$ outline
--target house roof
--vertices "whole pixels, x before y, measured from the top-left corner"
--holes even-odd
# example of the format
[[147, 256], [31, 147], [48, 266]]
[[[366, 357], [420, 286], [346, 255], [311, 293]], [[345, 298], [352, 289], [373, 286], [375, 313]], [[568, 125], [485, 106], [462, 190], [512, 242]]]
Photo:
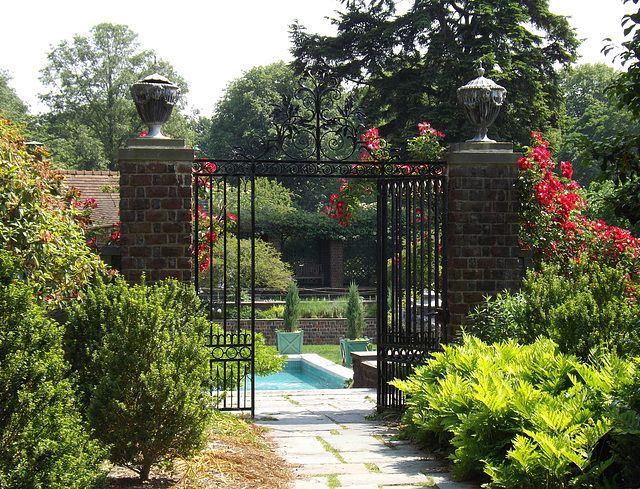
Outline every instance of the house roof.
[[95, 225], [111, 225], [120, 221], [119, 216], [119, 172], [107, 171], [91, 171], [59, 170], [58, 172], [64, 176], [63, 184], [69, 187], [74, 187], [80, 191], [80, 201], [93, 198], [96, 202], [97, 206], [92, 213]]

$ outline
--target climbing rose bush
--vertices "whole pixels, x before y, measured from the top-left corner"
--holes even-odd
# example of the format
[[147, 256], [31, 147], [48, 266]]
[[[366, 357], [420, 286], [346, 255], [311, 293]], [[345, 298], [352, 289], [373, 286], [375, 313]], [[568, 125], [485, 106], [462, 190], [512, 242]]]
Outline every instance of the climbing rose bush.
[[120, 235], [119, 227], [121, 223], [119, 222], [113, 223], [107, 227], [97, 225], [93, 216], [93, 212], [98, 208], [98, 203], [92, 198], [85, 199], [84, 201], [75, 200], [75, 198], [70, 202], [75, 212], [75, 220], [85, 232], [86, 244], [93, 252], [99, 254], [101, 245], [119, 245]]
[[[339, 224], [345, 226], [349, 224], [354, 214], [360, 206], [362, 196], [372, 193], [373, 183], [370, 179], [362, 178], [355, 178], [351, 179], [341, 178], [339, 194], [332, 194], [324, 212], [329, 218], [337, 220]], [[407, 141], [407, 150], [414, 159], [427, 162], [439, 159], [446, 149], [440, 142], [446, 135], [432, 127], [430, 123], [424, 122], [418, 124], [419, 135]], [[371, 128], [361, 135], [361, 144], [363, 149], [360, 155], [361, 161], [366, 163], [387, 161], [391, 159], [390, 153], [387, 141], [380, 137], [378, 128]], [[353, 174], [365, 173], [365, 165], [353, 164]], [[411, 172], [410, 167], [397, 166], [404, 171]]]
[[[217, 243], [220, 242], [224, 229], [234, 226], [238, 218], [233, 214], [225, 211], [221, 203], [216, 208], [206, 212], [198, 205], [195, 213], [193, 213], [192, 222], [194, 227], [198, 233], [198, 246], [193, 248], [192, 255], [194, 260], [197, 260], [199, 271], [204, 274], [211, 267], [211, 254]], [[202, 167], [195, 167], [194, 183], [197, 182], [198, 194], [198, 199], [202, 201], [211, 201], [210, 196], [212, 189], [212, 179], [208, 176], [217, 170], [215, 163], [211, 162], [205, 162]]]
[[532, 135], [534, 144], [519, 161], [519, 181], [521, 229], [520, 236], [521, 248], [532, 251], [534, 260], [538, 263], [542, 261], [567, 264], [584, 259], [596, 261], [615, 267], [621, 266], [631, 271], [635, 269], [638, 256], [639, 240], [631, 235], [629, 231], [608, 225], [600, 220], [594, 221], [586, 218], [582, 212], [586, 207], [586, 201], [579, 195], [580, 187], [572, 178], [572, 168], [570, 162], [561, 162], [560, 167], [560, 174], [554, 173], [557, 166], [551, 159], [548, 143], [535, 131]]

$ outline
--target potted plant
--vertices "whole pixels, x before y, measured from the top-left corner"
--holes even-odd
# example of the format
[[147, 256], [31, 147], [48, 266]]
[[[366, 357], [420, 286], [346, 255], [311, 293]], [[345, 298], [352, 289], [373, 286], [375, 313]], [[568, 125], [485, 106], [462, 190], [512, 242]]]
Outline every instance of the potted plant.
[[302, 354], [303, 332], [299, 327], [299, 321], [301, 314], [301, 309], [297, 286], [295, 281], [292, 281], [288, 287], [283, 314], [283, 331], [276, 330], [276, 338], [277, 348], [280, 354]]
[[364, 317], [364, 308], [362, 298], [359, 293], [359, 289], [356, 283], [352, 282], [349, 287], [349, 291], [346, 314], [347, 318], [347, 338], [340, 338], [340, 347], [342, 362], [345, 367], [351, 367], [352, 363], [351, 352], [356, 351], [368, 351], [370, 346], [370, 340], [364, 337], [363, 334], [365, 324]]

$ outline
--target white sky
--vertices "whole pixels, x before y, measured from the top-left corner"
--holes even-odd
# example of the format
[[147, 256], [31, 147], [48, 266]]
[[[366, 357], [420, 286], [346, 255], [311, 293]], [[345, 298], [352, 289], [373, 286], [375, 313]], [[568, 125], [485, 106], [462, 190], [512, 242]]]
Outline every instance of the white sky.
[[[104, 22], [126, 25], [137, 34], [141, 49], [153, 49], [159, 57], [171, 63], [189, 85], [188, 104], [200, 110], [202, 115], [210, 116], [226, 85], [252, 67], [290, 59], [289, 25], [296, 19], [312, 33], [330, 34], [334, 29], [326, 18], [342, 7], [338, 0], [192, 0], [170, 1], [166, 0], [142, 1], [111, 0], [107, 2], [88, 2], [84, 0], [33, 0], [7, 1], [0, 8], [4, 43], [0, 53], [0, 69], [8, 71], [12, 78], [11, 85], [22, 100], [30, 104], [33, 113], [45, 109], [38, 106], [37, 95], [46, 89], [39, 82], [40, 71], [46, 64], [46, 54], [63, 40], [71, 41], [76, 34], [87, 36], [94, 25]], [[606, 58], [600, 53], [604, 38], [610, 37], [619, 43], [622, 39], [621, 17], [633, 10], [634, 3], [623, 4], [621, 0], [549, 0], [552, 13], [571, 16], [570, 23], [586, 41], [581, 48], [582, 62], [614, 64], [611, 56]]]

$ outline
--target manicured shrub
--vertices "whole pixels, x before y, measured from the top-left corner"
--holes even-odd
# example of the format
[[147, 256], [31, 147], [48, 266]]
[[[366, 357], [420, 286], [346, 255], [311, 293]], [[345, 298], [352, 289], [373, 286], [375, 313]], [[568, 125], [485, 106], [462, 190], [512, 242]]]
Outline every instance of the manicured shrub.
[[[548, 339], [540, 339], [525, 347], [512, 341], [488, 345], [470, 335], [464, 335], [461, 345], [445, 346], [443, 352], [434, 353], [429, 363], [416, 369], [414, 374], [404, 381], [397, 380], [392, 383], [407, 394], [407, 409], [404, 419], [412, 436], [423, 441], [437, 441], [450, 452], [455, 475], [461, 478], [473, 477], [483, 473], [491, 479], [488, 487], [522, 489], [595, 487], [596, 483], [605, 483], [604, 469], [619, 460], [622, 449], [597, 451], [605, 444], [610, 433], [617, 434], [622, 443], [626, 441], [620, 434], [637, 434], [639, 423], [638, 413], [621, 400], [622, 388], [638, 377], [637, 367], [634, 362], [611, 355], [602, 355], [591, 365], [580, 362], [573, 356], [560, 353], [556, 345]], [[639, 461], [637, 454], [627, 452], [637, 466]]]
[[353, 340], [363, 338], [363, 333], [365, 325], [364, 318], [364, 308], [362, 298], [359, 293], [358, 285], [354, 282], [352, 282], [349, 288], [349, 292], [347, 302], [346, 316], [347, 324], [347, 338]]
[[283, 330], [286, 332], [293, 332], [299, 330], [299, 321], [301, 314], [300, 300], [296, 283], [293, 280], [289, 285], [285, 299], [285, 303], [283, 313]]
[[623, 355], [637, 354], [639, 346], [640, 316], [634, 292], [624, 269], [592, 261], [584, 260], [571, 264], [542, 264], [539, 272], [528, 271], [520, 293], [513, 294], [505, 293], [500, 295], [495, 302], [488, 300], [477, 308], [471, 315], [472, 322], [467, 331], [489, 342], [512, 339], [528, 344], [541, 336], [554, 340], [563, 352], [574, 354], [586, 362], [598, 350], [614, 350]]
[[[254, 242], [255, 248], [255, 286], [285, 291], [293, 279], [293, 274], [289, 266], [281, 260], [281, 254], [271, 244], [257, 238]], [[227, 266], [226, 284], [235, 287], [238, 281], [237, 275], [238, 261], [238, 241], [236, 236], [228, 236], [226, 246], [218, 244], [214, 249], [210, 265], [203, 277], [208, 280], [208, 274], [213, 275], [213, 284], [221, 284], [225, 282], [224, 271], [226, 262]], [[252, 253], [251, 240], [240, 239], [240, 287], [245, 290], [251, 288], [252, 264]]]
[[473, 311], [469, 313], [470, 324], [464, 330], [488, 343], [493, 343], [521, 337], [520, 330], [521, 329], [516, 321], [516, 313], [523, 305], [524, 295], [520, 293], [513, 294], [507, 291], [494, 297], [485, 297], [484, 302], [476, 306]]
[[187, 457], [202, 445], [210, 411], [205, 387], [208, 377], [208, 353], [204, 345], [209, 322], [197, 316], [198, 304], [194, 289], [169, 280], [153, 286], [129, 286], [121, 277], [109, 284], [100, 282], [87, 293], [86, 301], [73, 308], [67, 330], [67, 353], [82, 388], [87, 416], [95, 435], [102, 445], [110, 449], [109, 458], [113, 463], [129, 467], [138, 472], [142, 480], [147, 479], [152, 465], [175, 456]]
[[0, 251], [0, 488], [65, 489], [71, 488], [84, 489], [98, 486], [103, 477], [100, 466], [106, 454], [90, 438], [78, 409], [74, 388], [67, 378], [68, 365], [65, 361], [62, 347], [63, 329], [57, 322], [48, 319], [33, 298], [33, 289], [17, 278], [16, 262], [5, 251]]

